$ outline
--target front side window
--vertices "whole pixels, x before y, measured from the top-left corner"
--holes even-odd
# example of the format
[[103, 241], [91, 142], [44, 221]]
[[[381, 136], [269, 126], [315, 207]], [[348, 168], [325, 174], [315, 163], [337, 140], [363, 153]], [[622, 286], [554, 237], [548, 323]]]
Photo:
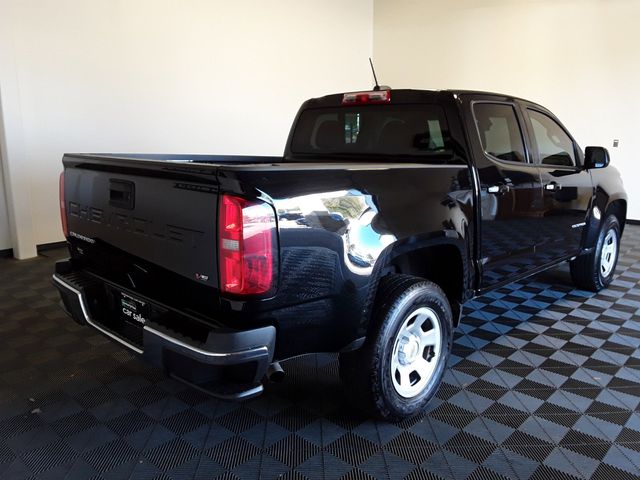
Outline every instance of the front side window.
[[573, 142], [566, 132], [552, 119], [548, 116], [540, 112], [533, 110], [528, 110], [529, 117], [532, 125], [535, 140], [537, 147], [540, 163], [545, 165], [576, 166], [575, 155], [575, 151]]
[[477, 126], [483, 148], [486, 153], [498, 159], [503, 160], [517, 162], [525, 162], [525, 153], [523, 137], [514, 107], [507, 104], [478, 103], [473, 106]]

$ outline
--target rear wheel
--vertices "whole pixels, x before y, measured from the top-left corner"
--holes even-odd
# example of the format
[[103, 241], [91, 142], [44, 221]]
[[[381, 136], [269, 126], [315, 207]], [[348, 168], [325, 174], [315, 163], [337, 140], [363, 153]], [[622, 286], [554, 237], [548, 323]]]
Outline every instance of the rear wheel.
[[620, 225], [617, 218], [613, 215], [609, 215], [603, 223], [601, 228], [596, 246], [592, 252], [587, 255], [579, 256], [570, 263], [570, 269], [573, 281], [580, 288], [596, 292], [601, 290], [609, 285], [613, 279], [620, 249]]
[[452, 344], [452, 313], [447, 297], [436, 284], [415, 277], [403, 275], [390, 275], [382, 280], [375, 304], [372, 328], [362, 348], [354, 352], [340, 354], [340, 371], [351, 398], [357, 408], [364, 408], [376, 415], [388, 420], [400, 420], [419, 412], [435, 394], [442, 378]]

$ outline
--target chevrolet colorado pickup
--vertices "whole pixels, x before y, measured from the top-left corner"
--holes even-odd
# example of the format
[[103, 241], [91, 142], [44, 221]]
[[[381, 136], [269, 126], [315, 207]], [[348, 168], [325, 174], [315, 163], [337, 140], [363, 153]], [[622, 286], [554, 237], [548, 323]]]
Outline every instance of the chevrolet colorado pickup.
[[282, 374], [279, 361], [311, 352], [339, 352], [341, 377], [356, 404], [385, 419], [398, 420], [418, 412], [436, 392], [444, 370], [465, 300], [569, 260], [572, 279], [579, 288], [597, 291], [612, 282], [626, 217], [627, 199], [619, 173], [609, 165], [609, 154], [603, 147], [581, 149], [565, 127], [544, 107], [522, 99], [486, 92], [376, 89], [372, 91], [330, 95], [305, 101], [296, 116], [282, 157], [104, 154], [65, 154], [60, 182], [60, 209], [71, 258], [57, 263], [53, 280], [61, 295], [63, 307], [77, 322], [94, 328], [179, 379], [221, 398], [242, 399], [262, 393], [264, 379]]

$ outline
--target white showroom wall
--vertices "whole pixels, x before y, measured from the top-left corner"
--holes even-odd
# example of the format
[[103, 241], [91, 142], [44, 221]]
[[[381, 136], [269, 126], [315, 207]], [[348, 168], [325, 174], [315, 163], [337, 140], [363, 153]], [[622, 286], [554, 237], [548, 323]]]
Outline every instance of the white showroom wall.
[[[640, 27], [640, 0], [450, 0], [446, 2], [417, 0], [374, 0], [374, 57], [379, 80], [395, 88], [474, 89], [494, 91], [520, 96], [544, 105], [556, 113], [582, 146], [601, 145], [609, 149], [613, 164], [622, 172], [629, 195], [628, 218], [640, 219], [640, 183], [633, 180], [640, 178], [640, 141], [638, 115], [640, 111]], [[612, 148], [613, 139], [620, 139], [620, 148]]]
[[[640, 43], [640, 0], [451, 0], [443, 3], [432, 0], [275, 0], [271, 2], [204, 0], [0, 0], [0, 102], [5, 129], [0, 129], [5, 189], [0, 188], [0, 250], [12, 246], [20, 257], [35, 255], [35, 245], [61, 240], [57, 201], [57, 182], [64, 151], [107, 151], [242, 154], [280, 154], [298, 104], [308, 97], [367, 87], [371, 79], [366, 61], [372, 50], [381, 82], [397, 88], [463, 88], [502, 91], [534, 100], [554, 110], [583, 146], [595, 143], [609, 147], [613, 163], [623, 172], [630, 195], [629, 218], [640, 219], [640, 188], [631, 181], [640, 174], [633, 152], [640, 151], [640, 137], [635, 132], [640, 104], [640, 61], [636, 51]], [[620, 139], [620, 148], [612, 148], [612, 139]], [[17, 227], [8, 232], [8, 223]]]
[[5, 125], [5, 136], [11, 191], [6, 192], [9, 206], [32, 223], [18, 228], [13, 242], [24, 258], [35, 253], [34, 245], [62, 240], [57, 201], [58, 176], [63, 152], [149, 152], [281, 155], [291, 121], [300, 103], [308, 97], [370, 86], [371, 80], [367, 59], [372, 51], [373, 0], [282, 0], [274, 1], [246, 0], [234, 2], [217, 0], [0, 0], [0, 92]]

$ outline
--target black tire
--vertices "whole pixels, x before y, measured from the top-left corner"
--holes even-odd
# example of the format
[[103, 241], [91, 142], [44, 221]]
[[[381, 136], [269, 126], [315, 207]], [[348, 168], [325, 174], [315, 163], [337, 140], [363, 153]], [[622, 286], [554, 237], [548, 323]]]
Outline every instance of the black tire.
[[[434, 283], [408, 275], [390, 275], [381, 280], [374, 307], [371, 326], [364, 345], [357, 351], [340, 354], [340, 373], [350, 400], [358, 410], [362, 410], [386, 420], [400, 421], [421, 411], [435, 394], [441, 381], [451, 349], [452, 341], [452, 313], [450, 305], [444, 292]], [[436, 363], [430, 367], [434, 370], [425, 377], [425, 385], [417, 395], [408, 398], [399, 394], [397, 390], [398, 376], [395, 385], [392, 372], [392, 357], [398, 349], [399, 341], [405, 341], [407, 337], [397, 338], [400, 331], [406, 332], [406, 323], [412, 321], [410, 317], [421, 307], [436, 315], [428, 320], [434, 327], [434, 334], [439, 333], [440, 343], [438, 347], [423, 347], [423, 343], [418, 343], [418, 349], [413, 351], [415, 361], [421, 362], [420, 355], [428, 357]], [[415, 382], [416, 386], [424, 382], [420, 379]], [[433, 353], [426, 350], [433, 348]]]
[[[597, 242], [593, 251], [588, 254], [579, 256], [570, 262], [570, 270], [573, 281], [576, 286], [582, 289], [597, 292], [609, 286], [614, 276], [620, 248], [620, 225], [616, 216], [612, 215], [608, 215], [603, 222], [599, 233]], [[613, 260], [613, 267], [605, 274], [603, 274], [602, 263], [603, 248], [606, 246], [605, 241], [610, 231], [615, 235], [616, 249]]]

